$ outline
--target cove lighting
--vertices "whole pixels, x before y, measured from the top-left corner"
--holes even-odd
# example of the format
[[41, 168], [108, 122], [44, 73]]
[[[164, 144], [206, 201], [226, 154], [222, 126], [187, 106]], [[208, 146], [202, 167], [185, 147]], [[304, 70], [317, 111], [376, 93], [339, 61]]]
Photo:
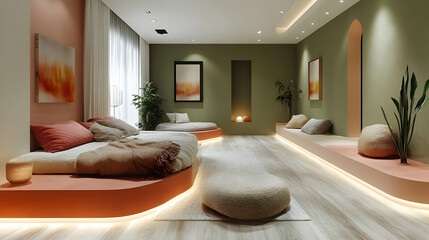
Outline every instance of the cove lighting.
[[310, 9], [317, 1], [318, 0], [301, 0], [299, 1], [295, 1], [292, 5], [288, 11], [277, 25], [276, 28], [276, 33], [281, 34], [285, 33], [288, 29]]
[[384, 204], [389, 205], [393, 208], [397, 209], [398, 205], [405, 208], [409, 208], [421, 211], [422, 213], [429, 214], [429, 204], [425, 204], [413, 202], [398, 198], [387, 193], [371, 185], [364, 181], [341, 169], [318, 156], [312, 153], [291, 141], [277, 134], [276, 133], [275, 137], [286, 145], [294, 150], [298, 153], [307, 158], [316, 162], [338, 176], [351, 183], [358, 187], [362, 191], [372, 196]]

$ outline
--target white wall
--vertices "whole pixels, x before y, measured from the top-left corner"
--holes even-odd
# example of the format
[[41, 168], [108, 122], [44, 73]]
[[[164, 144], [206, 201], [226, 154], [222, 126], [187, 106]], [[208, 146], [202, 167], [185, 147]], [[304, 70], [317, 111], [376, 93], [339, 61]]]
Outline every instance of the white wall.
[[29, 151], [30, 133], [30, 66], [30, 0], [1, 0], [0, 3], [0, 99], [0, 183], [5, 183], [5, 164], [8, 160], [21, 154]]

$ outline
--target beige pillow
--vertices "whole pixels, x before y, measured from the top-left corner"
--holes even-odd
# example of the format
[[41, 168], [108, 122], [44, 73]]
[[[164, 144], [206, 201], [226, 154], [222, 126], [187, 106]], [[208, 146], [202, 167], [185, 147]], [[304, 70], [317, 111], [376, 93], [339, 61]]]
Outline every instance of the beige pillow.
[[190, 122], [189, 118], [187, 113], [175, 113], [176, 124], [177, 123], [183, 123]]
[[297, 129], [299, 129], [303, 127], [308, 121], [308, 120], [305, 115], [301, 114], [297, 115], [293, 115], [289, 122], [287, 123], [286, 128]]
[[301, 132], [303, 132], [311, 135], [318, 134], [323, 134], [327, 133], [332, 125], [332, 123], [330, 120], [316, 119], [312, 118], [301, 128]]
[[167, 116], [171, 123], [175, 123], [176, 121], [175, 113], [166, 113]]
[[124, 133], [125, 137], [130, 137], [128, 136], [136, 135], [140, 133], [140, 131], [136, 128], [121, 120], [118, 119], [116, 120], [97, 121], [99, 124], [107, 127], [114, 128], [121, 130]]
[[94, 136], [95, 141], [100, 142], [111, 142], [119, 140], [123, 138], [124, 137], [124, 133], [120, 130], [115, 128], [112, 128], [101, 125], [96, 122], [89, 129]]

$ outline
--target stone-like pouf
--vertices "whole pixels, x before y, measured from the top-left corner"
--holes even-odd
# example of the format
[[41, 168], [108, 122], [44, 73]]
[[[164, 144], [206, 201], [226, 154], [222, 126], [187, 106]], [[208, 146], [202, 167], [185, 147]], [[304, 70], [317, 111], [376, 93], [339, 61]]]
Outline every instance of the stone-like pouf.
[[243, 220], [254, 220], [268, 218], [280, 213], [285, 209], [289, 210], [290, 206], [290, 192], [285, 183], [282, 179], [267, 173], [233, 172], [229, 171], [214, 175], [206, 181], [202, 189], [202, 203], [207, 206], [228, 217]]
[[26, 183], [31, 179], [33, 170], [33, 161], [29, 159], [25, 158], [14, 158], [16, 159], [9, 160], [6, 164], [6, 178], [10, 183], [15, 184], [21, 184]]
[[397, 155], [397, 150], [388, 127], [387, 125], [381, 124], [376, 124], [369, 126], [365, 127], [362, 131], [358, 143], [358, 152], [362, 154], [370, 157], [381, 158]]

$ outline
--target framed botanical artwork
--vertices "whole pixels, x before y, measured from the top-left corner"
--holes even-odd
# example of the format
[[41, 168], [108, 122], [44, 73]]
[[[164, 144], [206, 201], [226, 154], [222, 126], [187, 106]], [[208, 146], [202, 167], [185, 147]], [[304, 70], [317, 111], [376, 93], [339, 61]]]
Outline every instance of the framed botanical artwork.
[[174, 92], [175, 90], [174, 99], [175, 102], [203, 102], [203, 61], [174, 61], [174, 85], [175, 83]]
[[75, 98], [75, 48], [66, 45], [36, 33], [36, 39], [35, 43], [36, 51], [36, 65], [35, 69], [36, 75], [36, 102], [41, 103], [70, 102], [74, 102]]
[[322, 58], [320, 57], [313, 60], [308, 63], [308, 99], [311, 100], [322, 100]]

